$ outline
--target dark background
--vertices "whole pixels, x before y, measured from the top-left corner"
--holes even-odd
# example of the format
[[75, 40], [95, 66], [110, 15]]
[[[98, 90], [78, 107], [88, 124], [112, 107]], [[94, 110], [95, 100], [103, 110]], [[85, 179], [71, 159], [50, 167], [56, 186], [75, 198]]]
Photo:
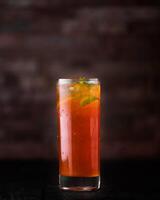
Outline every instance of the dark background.
[[0, 159], [52, 159], [57, 157], [56, 135], [57, 133], [55, 108], [56, 104], [55, 87], [58, 78], [66, 78], [74, 76], [83, 76], [96, 77], [100, 79], [102, 87], [102, 120], [101, 133], [102, 159], [149, 158], [159, 158], [160, 154], [160, 38], [160, 11], [158, 1], [144, 0], [126, 0], [122, 1], [118, 0], [82, 0], [78, 1], [72, 0], [67, 1], [61, 0], [0, 0]]

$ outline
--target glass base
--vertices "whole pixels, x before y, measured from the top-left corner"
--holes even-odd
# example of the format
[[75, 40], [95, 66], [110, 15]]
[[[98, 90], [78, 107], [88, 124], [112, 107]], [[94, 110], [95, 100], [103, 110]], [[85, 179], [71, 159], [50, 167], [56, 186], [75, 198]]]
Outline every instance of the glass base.
[[98, 190], [100, 187], [100, 176], [92, 177], [78, 177], [62, 176], [60, 174], [59, 179], [59, 185], [60, 189], [64, 190], [79, 191], [87, 191]]

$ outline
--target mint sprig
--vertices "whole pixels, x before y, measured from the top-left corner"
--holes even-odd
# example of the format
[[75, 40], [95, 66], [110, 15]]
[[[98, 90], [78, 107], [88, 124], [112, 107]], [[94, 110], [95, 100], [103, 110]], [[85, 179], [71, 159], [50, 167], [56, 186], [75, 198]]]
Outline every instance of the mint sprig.
[[92, 83], [89, 83], [87, 78], [85, 77], [80, 77], [78, 82], [80, 85], [81, 86], [85, 86], [89, 87], [93, 85]]
[[86, 83], [86, 78], [84, 77], [80, 77], [79, 79], [79, 83], [82, 84]]

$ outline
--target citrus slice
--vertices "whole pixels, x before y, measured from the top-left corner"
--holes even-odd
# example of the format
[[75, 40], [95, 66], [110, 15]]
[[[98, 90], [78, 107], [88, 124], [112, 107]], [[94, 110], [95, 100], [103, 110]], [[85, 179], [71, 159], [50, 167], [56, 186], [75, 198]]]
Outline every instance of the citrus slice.
[[80, 102], [80, 106], [84, 106], [89, 104], [97, 100], [100, 100], [95, 96], [91, 96], [87, 97], [81, 100]]

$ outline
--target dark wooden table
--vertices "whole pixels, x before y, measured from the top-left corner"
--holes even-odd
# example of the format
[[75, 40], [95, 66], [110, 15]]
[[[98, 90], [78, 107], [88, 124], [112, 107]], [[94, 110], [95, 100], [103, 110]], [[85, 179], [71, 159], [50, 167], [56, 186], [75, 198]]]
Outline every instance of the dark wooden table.
[[139, 160], [107, 161], [103, 161], [102, 164], [101, 177], [102, 175], [102, 186], [100, 190], [96, 192], [71, 192], [63, 191], [59, 190], [58, 185], [58, 165], [56, 161], [46, 161], [35, 160], [31, 161], [0, 161], [0, 200], [37, 200], [41, 199], [46, 200], [83, 200], [107, 200], [118, 199], [141, 200], [145, 199], [150, 200], [160, 200], [160, 160]]

